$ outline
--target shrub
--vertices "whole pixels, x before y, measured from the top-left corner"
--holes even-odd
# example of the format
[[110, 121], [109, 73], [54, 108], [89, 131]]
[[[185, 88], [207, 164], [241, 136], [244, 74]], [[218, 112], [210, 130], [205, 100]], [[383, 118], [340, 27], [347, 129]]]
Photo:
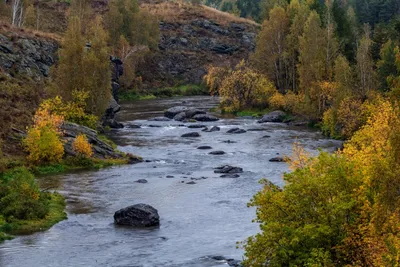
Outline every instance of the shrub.
[[273, 96], [268, 100], [269, 106], [273, 109], [286, 109], [285, 100], [285, 96], [278, 92], [275, 92]]
[[218, 91], [223, 81], [226, 77], [226, 76], [230, 74], [231, 70], [229, 68], [225, 67], [219, 67], [211, 66], [207, 69], [207, 73], [203, 78], [205, 83], [209, 89], [210, 95], [215, 96], [213, 95], [218, 95]]
[[88, 142], [87, 137], [84, 135], [82, 134], [77, 136], [73, 143], [73, 150], [81, 157], [90, 158], [93, 154], [92, 147]]
[[48, 196], [46, 193], [42, 193], [36, 183], [33, 175], [25, 168], [18, 168], [4, 174], [0, 179], [0, 213], [5, 217], [6, 221], [11, 222], [14, 220], [21, 220], [40, 219], [45, 217], [48, 212], [48, 208], [47, 204], [48, 200]]
[[60, 138], [61, 136], [61, 132], [60, 127], [63, 121], [63, 117], [55, 114], [50, 114], [46, 108], [40, 107], [37, 111], [34, 117], [34, 125], [28, 129], [27, 137], [25, 138], [23, 142], [29, 154], [27, 159], [31, 162], [36, 164], [43, 163], [55, 163], [60, 162], [64, 153], [64, 149], [63, 144]]
[[62, 116], [64, 120], [76, 123], [94, 129], [97, 127], [98, 117], [92, 114], [87, 114], [85, 111], [86, 105], [86, 101], [88, 97], [88, 92], [75, 90], [72, 94], [73, 98], [71, 101], [64, 103], [62, 97], [58, 96], [46, 100], [41, 103], [40, 107], [43, 109], [47, 109], [50, 113]]
[[246, 66], [244, 61], [243, 61], [237, 65], [232, 73], [227, 76], [223, 81], [219, 90], [219, 94], [222, 98], [221, 105], [225, 110], [230, 112], [239, 111], [248, 108], [265, 108], [268, 104], [268, 100], [276, 91], [276, 90], [272, 83], [263, 75]]
[[345, 266], [346, 260], [337, 263], [338, 252], [336, 246], [341, 245], [345, 236], [345, 228], [358, 217], [357, 203], [353, 196], [354, 191], [360, 185], [362, 176], [356, 170], [351, 162], [344, 156], [322, 152], [316, 159], [304, 160], [294, 172], [283, 175], [286, 184], [283, 190], [264, 179], [264, 189], [255, 195], [249, 206], [257, 207], [257, 220], [260, 224], [261, 233], [249, 238], [245, 245], [246, 253], [245, 266], [255, 266], [260, 267], [268, 265], [272, 267], [279, 266]]

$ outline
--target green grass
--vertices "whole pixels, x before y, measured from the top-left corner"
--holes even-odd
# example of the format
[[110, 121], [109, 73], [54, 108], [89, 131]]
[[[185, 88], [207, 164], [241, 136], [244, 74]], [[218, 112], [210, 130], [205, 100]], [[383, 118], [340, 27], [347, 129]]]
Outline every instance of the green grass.
[[235, 112], [232, 113], [239, 117], [250, 116], [256, 117], [260, 117], [269, 112], [271, 111], [268, 109], [246, 109], [248, 110], [244, 110]]
[[186, 84], [184, 85], [180, 85], [172, 87], [159, 88], [155, 90], [152, 90], [146, 94], [140, 94], [135, 90], [131, 90], [119, 93], [119, 98], [122, 100], [142, 100], [158, 98], [164, 98], [180, 96], [206, 95], [209, 93], [207, 88], [203, 85], [191, 84]]
[[110, 146], [115, 150], [117, 149], [117, 145], [110, 139], [107, 136], [103, 134], [98, 134], [98, 138], [102, 141]]
[[16, 220], [11, 223], [7, 223], [4, 218], [0, 216], [0, 242], [12, 238], [10, 235], [30, 234], [35, 232], [47, 230], [55, 224], [63, 220], [67, 219], [67, 215], [64, 211], [65, 207], [65, 202], [63, 196], [57, 193], [51, 193], [49, 201], [49, 211], [47, 215], [43, 219], [31, 220]]

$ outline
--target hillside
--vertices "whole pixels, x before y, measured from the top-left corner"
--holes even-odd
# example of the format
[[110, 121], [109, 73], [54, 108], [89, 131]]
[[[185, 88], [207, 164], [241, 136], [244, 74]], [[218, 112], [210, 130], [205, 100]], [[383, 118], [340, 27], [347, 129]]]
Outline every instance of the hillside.
[[248, 57], [255, 47], [256, 34], [259, 28], [258, 24], [250, 20], [242, 19], [206, 6], [196, 6], [188, 4], [183, 5], [173, 2], [141, 2], [141, 8], [157, 16], [160, 20], [160, 37], [159, 48], [140, 65], [138, 74], [142, 77], [145, 87], [150, 88], [156, 88], [181, 82], [188, 83], [200, 83], [209, 65], [220, 66], [234, 66], [242, 59]]

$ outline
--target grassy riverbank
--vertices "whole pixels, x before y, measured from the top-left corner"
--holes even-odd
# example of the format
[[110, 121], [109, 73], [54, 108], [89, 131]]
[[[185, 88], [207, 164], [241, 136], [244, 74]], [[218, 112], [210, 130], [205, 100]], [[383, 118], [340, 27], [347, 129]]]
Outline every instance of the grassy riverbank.
[[67, 218], [65, 211], [64, 213], [65, 205], [64, 197], [56, 192], [51, 193], [40, 189], [33, 174], [26, 167], [18, 167], [0, 174], [0, 242], [12, 238], [12, 235], [21, 234], [28, 234], [39, 231], [43, 231], [48, 229], [55, 224]]
[[204, 85], [191, 84], [187, 84], [185, 85], [180, 85], [173, 87], [158, 88], [158, 89], [146, 92], [139, 92], [136, 90], [130, 90], [122, 92], [119, 94], [120, 100], [142, 100], [159, 98], [163, 98], [181, 96], [209, 95], [208, 89]]

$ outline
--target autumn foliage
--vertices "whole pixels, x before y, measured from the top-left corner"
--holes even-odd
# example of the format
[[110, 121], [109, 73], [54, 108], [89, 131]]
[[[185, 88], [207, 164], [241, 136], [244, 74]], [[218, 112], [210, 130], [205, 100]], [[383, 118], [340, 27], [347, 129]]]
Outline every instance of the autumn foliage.
[[312, 158], [297, 145], [294, 148], [294, 156], [290, 162], [293, 172], [283, 175], [286, 185], [281, 189], [265, 180], [264, 189], [254, 196], [250, 205], [257, 207], [257, 220], [260, 224], [261, 232], [249, 238], [245, 244], [246, 253], [245, 266], [282, 266], [397, 266], [400, 262], [400, 208], [400, 181], [400, 112], [397, 105], [381, 98], [365, 106], [370, 112], [366, 120], [366, 124], [360, 128], [346, 144], [342, 152], [331, 154], [322, 151], [319, 156]]
[[35, 114], [34, 119], [33, 126], [28, 129], [27, 137], [24, 140], [24, 144], [27, 151], [29, 153], [28, 158], [29, 161], [36, 164], [51, 163], [55, 163], [60, 162], [64, 154], [64, 148], [61, 139], [62, 133], [60, 127], [64, 120], [63, 116], [51, 113], [45, 103], [39, 107]]
[[86, 136], [82, 134], [77, 136], [72, 145], [73, 149], [77, 154], [77, 155], [81, 157], [90, 158], [93, 154], [92, 148], [90, 144], [89, 144]]

